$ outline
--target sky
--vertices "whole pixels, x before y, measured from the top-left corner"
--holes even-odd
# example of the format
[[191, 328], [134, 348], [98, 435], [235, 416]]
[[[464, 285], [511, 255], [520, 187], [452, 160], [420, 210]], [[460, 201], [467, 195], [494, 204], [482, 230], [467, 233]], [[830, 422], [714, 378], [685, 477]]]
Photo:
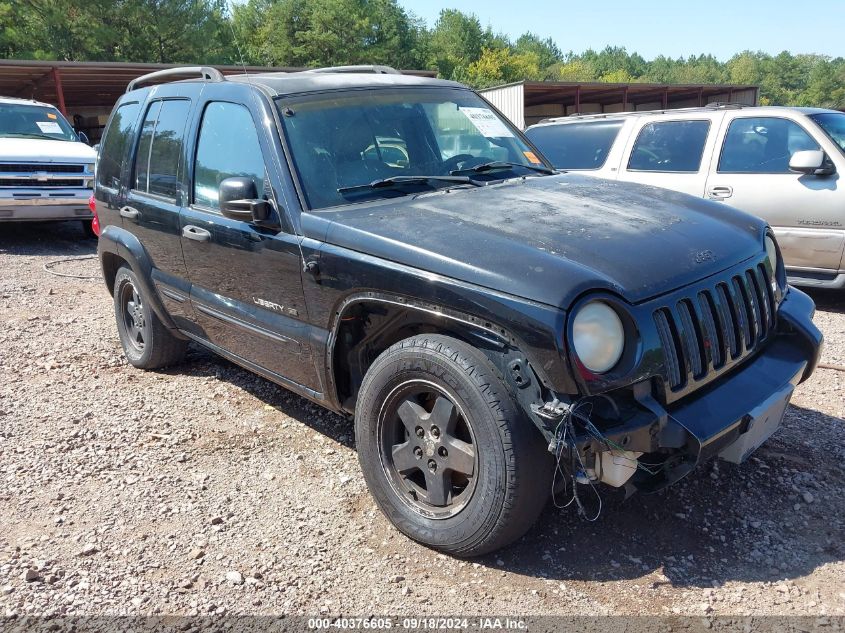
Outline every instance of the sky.
[[772, 54], [787, 50], [793, 53], [817, 53], [834, 57], [845, 56], [845, 38], [841, 35], [845, 21], [845, 0], [831, 0], [807, 4], [777, 0], [709, 0], [705, 2], [640, 0], [609, 0], [550, 3], [537, 1], [487, 0], [472, 2], [456, 0], [399, 0], [399, 4], [433, 26], [441, 9], [451, 8], [475, 14], [484, 26], [490, 25], [494, 32], [502, 32], [514, 39], [526, 31], [554, 39], [562, 51], [582, 52], [589, 48], [599, 50], [608, 45], [622, 46], [649, 59], [661, 54], [674, 58], [709, 53], [724, 61], [742, 50], [760, 50]]

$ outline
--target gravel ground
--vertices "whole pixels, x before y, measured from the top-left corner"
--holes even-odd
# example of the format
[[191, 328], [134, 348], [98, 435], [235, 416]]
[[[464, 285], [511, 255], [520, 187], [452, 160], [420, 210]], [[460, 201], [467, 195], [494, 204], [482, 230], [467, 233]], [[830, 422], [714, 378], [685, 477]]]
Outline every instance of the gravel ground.
[[[536, 527], [513, 547], [480, 560], [464, 561], [440, 555], [406, 539], [388, 524], [369, 497], [359, 472], [350, 423], [201, 349], [192, 348], [185, 364], [157, 373], [135, 370], [125, 362], [118, 343], [110, 298], [100, 279], [96, 259], [57, 264], [55, 271], [97, 277], [90, 280], [53, 276], [42, 268], [51, 260], [88, 255], [96, 249], [75, 224], [3, 226], [0, 247], [0, 601], [0, 615], [99, 614], [511, 614], [690, 614], [694, 615], [845, 614], [843, 431], [845, 373], [823, 369], [798, 389], [781, 430], [742, 467], [714, 461], [664, 493], [627, 499], [605, 490], [601, 519], [587, 524], [570, 509], [547, 508]], [[817, 294], [817, 322], [827, 338], [824, 362], [845, 364], [845, 294]]]

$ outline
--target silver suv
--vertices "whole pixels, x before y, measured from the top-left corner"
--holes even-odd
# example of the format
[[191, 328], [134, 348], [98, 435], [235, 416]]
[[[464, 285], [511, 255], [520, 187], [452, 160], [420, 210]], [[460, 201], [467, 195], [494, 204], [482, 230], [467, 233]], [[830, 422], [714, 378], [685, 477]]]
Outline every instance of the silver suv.
[[845, 187], [839, 185], [840, 174], [845, 173], [845, 113], [825, 109], [713, 105], [707, 107], [665, 111], [586, 115], [547, 120], [527, 129], [526, 134], [557, 168], [607, 178], [648, 184], [726, 203], [767, 220], [777, 234], [791, 284], [796, 285], [845, 288], [845, 263], [842, 256], [845, 243]]

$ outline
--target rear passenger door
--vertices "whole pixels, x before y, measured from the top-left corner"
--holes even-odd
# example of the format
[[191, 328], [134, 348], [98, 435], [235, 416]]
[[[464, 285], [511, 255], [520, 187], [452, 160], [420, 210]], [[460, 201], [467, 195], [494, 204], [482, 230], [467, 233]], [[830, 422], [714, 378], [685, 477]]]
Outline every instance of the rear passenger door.
[[134, 234], [145, 248], [152, 262], [152, 278], [166, 308], [180, 329], [191, 326], [192, 316], [188, 300], [189, 284], [181, 247], [181, 231], [179, 215], [183, 200], [185, 129], [191, 111], [192, 101], [184, 96], [189, 87], [182, 87], [177, 93], [173, 86], [164, 85], [154, 89], [142, 116], [140, 133], [137, 139], [129, 179], [129, 190], [124, 204], [119, 210], [124, 228]]
[[716, 113], [697, 118], [689, 114], [647, 119], [641, 123], [630, 139], [619, 171], [618, 179], [661, 187], [700, 197], [704, 195], [707, 173], [715, 144], [714, 137], [723, 113]]
[[707, 186], [707, 196], [767, 220], [776, 232], [786, 267], [811, 268], [833, 271], [839, 270], [845, 239], [845, 232], [841, 229], [845, 207], [838, 182], [839, 173], [823, 178], [789, 171], [790, 156], [796, 151], [821, 149], [818, 142], [801, 123], [786, 117], [770, 116], [754, 116], [741, 112], [726, 118], [721, 135], [719, 159], [714, 160]]
[[[313, 388], [317, 380], [308, 342], [309, 331], [301, 280], [302, 263], [297, 236], [285, 229], [274, 182], [270, 150], [259, 133], [258, 121], [272, 120], [247, 98], [246, 104], [238, 100], [244, 91], [225, 85], [210, 85], [201, 105], [192, 136], [194, 147], [192, 154], [190, 204], [182, 211], [181, 226], [182, 244], [192, 285], [191, 298], [202, 337], [217, 347], [258, 368], [271, 371], [275, 379]], [[268, 225], [226, 217], [219, 212], [218, 189], [222, 179], [244, 175], [254, 181], [259, 196], [274, 202], [276, 221]]]

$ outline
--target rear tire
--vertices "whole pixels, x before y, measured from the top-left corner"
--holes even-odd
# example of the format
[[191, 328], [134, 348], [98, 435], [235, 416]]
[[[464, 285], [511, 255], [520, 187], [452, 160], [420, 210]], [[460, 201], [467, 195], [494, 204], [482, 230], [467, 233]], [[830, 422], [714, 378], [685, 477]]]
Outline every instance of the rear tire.
[[144, 294], [133, 271], [125, 265], [118, 269], [115, 279], [113, 295], [115, 314], [119, 336], [126, 357], [130, 364], [140, 369], [156, 369], [180, 362], [184, 358], [187, 348], [187, 341], [176, 337], [161, 321], [150, 306], [148, 298]]
[[520, 410], [494, 365], [483, 353], [468, 344], [446, 336], [426, 334], [403, 340], [382, 353], [368, 370], [359, 393], [355, 423], [357, 449], [363, 473], [373, 497], [386, 516], [401, 532], [421, 543], [447, 553], [466, 557], [485, 554], [510, 544], [524, 534], [536, 520], [549, 497], [553, 462], [538, 431]]

